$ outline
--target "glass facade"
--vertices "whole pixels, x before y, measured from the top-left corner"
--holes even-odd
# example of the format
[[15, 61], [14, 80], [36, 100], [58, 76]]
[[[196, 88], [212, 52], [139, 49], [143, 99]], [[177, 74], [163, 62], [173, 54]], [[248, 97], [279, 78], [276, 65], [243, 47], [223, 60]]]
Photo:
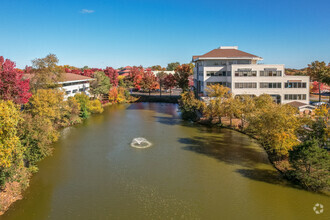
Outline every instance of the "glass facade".
[[266, 82], [261, 82], [260, 84], [260, 88], [281, 88], [281, 83]]
[[306, 100], [307, 97], [306, 94], [285, 94], [284, 99], [287, 100]]
[[236, 89], [245, 88], [257, 88], [257, 83], [255, 82], [251, 82], [247, 83], [235, 83], [235, 87]]

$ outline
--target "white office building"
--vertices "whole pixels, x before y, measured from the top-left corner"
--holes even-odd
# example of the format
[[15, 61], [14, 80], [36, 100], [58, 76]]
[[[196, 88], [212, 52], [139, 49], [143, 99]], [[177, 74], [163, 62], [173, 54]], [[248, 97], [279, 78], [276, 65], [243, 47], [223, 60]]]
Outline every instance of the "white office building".
[[61, 89], [63, 89], [65, 93], [65, 98], [72, 97], [77, 93], [81, 93], [82, 92], [89, 96], [90, 96], [89, 90], [90, 88], [90, 82], [94, 79], [92, 78], [76, 74], [70, 73], [65, 73], [64, 75], [64, 79], [60, 82], [58, 83], [62, 85]]
[[302, 103], [309, 104], [309, 76], [293, 76], [285, 75], [285, 68], [283, 64], [258, 64], [258, 61], [262, 61], [262, 58], [239, 50], [237, 46], [232, 47], [220, 47], [200, 56], [193, 56], [193, 62], [195, 62], [194, 75], [194, 85], [198, 94], [207, 96], [206, 89], [208, 85], [215, 84], [220, 84], [229, 87], [234, 95], [253, 95], [258, 96], [262, 94], [268, 94], [272, 96], [276, 102], [284, 104], [294, 101], [298, 101]]

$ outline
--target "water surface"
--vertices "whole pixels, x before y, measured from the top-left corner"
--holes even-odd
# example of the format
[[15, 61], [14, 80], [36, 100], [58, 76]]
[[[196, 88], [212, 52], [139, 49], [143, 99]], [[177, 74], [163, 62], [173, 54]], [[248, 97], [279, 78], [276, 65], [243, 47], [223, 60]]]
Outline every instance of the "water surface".
[[[24, 199], [15, 203], [1, 219], [10, 220], [17, 219], [32, 220], [45, 219], [77, 219], [81, 220], [88, 219], [330, 219], [329, 212], [330, 208], [329, 197], [300, 190], [282, 179], [278, 172], [271, 166], [263, 149], [247, 136], [231, 130], [210, 128], [192, 125], [179, 119], [176, 104], [137, 103], [129, 105], [119, 105], [108, 107], [103, 114], [94, 116], [87, 120], [81, 125], [64, 129], [62, 139], [54, 145], [54, 155], [47, 158], [39, 164], [40, 171], [32, 178], [30, 186], [24, 195]], [[151, 147], [144, 149], [137, 149], [130, 146], [131, 141], [137, 137], [144, 137], [152, 143]], [[316, 215], [313, 211], [314, 203], [322, 203], [325, 207], [323, 215]]]

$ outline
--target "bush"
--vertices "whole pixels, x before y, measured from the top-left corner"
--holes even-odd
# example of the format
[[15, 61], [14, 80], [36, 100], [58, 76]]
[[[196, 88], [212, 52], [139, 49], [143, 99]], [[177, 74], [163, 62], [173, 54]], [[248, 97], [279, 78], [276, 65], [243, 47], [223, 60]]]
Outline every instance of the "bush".
[[96, 99], [97, 100], [94, 100], [90, 101], [89, 107], [89, 111], [94, 114], [95, 113], [101, 113], [103, 112], [103, 108], [101, 103], [100, 101]]
[[321, 190], [325, 188], [329, 188], [330, 184], [330, 157], [328, 153], [325, 149], [320, 148], [317, 141], [313, 140], [314, 141], [308, 141], [294, 148], [294, 150], [290, 151], [289, 158], [291, 164], [293, 169], [289, 173], [289, 175], [299, 181], [300, 184], [305, 188], [309, 190], [316, 191]]

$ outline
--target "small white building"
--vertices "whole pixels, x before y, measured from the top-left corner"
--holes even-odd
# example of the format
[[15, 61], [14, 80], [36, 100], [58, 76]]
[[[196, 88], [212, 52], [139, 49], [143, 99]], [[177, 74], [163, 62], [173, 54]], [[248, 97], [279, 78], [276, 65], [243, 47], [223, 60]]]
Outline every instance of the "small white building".
[[[76, 74], [70, 73], [63, 73], [63, 80], [57, 83], [61, 85], [60, 89], [64, 91], [65, 93], [64, 98], [67, 99], [68, 97], [72, 97], [77, 93], [83, 92], [87, 95], [90, 96], [89, 90], [90, 86], [90, 82], [95, 79], [92, 78]], [[34, 76], [34, 74], [24, 74], [23, 76], [24, 78], [32, 80]]]
[[272, 96], [276, 102], [284, 104], [294, 101], [298, 101], [309, 105], [309, 76], [289, 76], [285, 75], [285, 68], [283, 64], [258, 64], [257, 62], [263, 59], [262, 58], [239, 50], [237, 46], [232, 47], [220, 47], [200, 56], [193, 56], [192, 62], [195, 62], [194, 75], [194, 85], [198, 94], [207, 95], [206, 90], [206, 86], [213, 84], [220, 84], [229, 87], [234, 95], [253, 95], [258, 96], [262, 94], [268, 94]]
[[58, 83], [62, 85], [61, 90], [62, 88], [65, 92], [65, 98], [72, 97], [77, 93], [83, 92], [87, 95], [90, 96], [89, 87], [90, 89], [90, 81], [92, 81], [94, 79], [92, 78], [76, 74], [70, 73], [65, 73], [64, 76], [64, 80], [61, 82]]

